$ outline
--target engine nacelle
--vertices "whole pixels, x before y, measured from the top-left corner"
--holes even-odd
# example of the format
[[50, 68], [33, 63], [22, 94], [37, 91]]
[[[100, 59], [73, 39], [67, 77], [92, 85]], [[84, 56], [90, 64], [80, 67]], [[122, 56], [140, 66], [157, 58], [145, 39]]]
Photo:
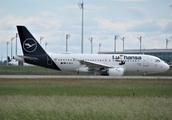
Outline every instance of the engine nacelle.
[[80, 72], [89, 72], [89, 71], [88, 67], [82, 67], [84, 68], [79, 68], [75, 70], [79, 73]]
[[107, 73], [108, 73], [109, 76], [122, 76], [124, 73], [124, 68], [112, 68], [108, 69]]

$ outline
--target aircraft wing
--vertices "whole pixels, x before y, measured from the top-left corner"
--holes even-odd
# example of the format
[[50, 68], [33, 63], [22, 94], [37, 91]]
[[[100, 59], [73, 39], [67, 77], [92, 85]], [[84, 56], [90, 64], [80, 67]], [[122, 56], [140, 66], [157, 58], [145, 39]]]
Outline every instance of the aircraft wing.
[[89, 61], [81, 60], [77, 60], [81, 63], [79, 64], [86, 65], [86, 67], [93, 68], [91, 69], [102, 68], [113, 68], [115, 66], [111, 66], [104, 64], [96, 62]]

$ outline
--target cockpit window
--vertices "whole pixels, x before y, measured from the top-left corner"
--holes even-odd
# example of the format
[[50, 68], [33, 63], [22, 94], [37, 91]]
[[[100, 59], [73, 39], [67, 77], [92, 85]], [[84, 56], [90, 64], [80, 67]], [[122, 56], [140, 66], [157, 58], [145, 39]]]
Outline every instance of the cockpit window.
[[160, 60], [158, 59], [156, 59], [155, 62], [160, 62]]

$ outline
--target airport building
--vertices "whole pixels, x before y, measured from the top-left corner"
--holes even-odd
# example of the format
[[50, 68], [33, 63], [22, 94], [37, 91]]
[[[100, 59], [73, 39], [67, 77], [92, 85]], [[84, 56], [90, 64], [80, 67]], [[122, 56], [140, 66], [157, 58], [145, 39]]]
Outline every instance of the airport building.
[[123, 51], [125, 52], [117, 52], [119, 51], [115, 52], [105, 52], [101, 51], [103, 52], [98, 52], [98, 54], [146, 54], [155, 56], [167, 62], [172, 63], [172, 49], [142, 49], [140, 52], [140, 49], [127, 49], [125, 50]]

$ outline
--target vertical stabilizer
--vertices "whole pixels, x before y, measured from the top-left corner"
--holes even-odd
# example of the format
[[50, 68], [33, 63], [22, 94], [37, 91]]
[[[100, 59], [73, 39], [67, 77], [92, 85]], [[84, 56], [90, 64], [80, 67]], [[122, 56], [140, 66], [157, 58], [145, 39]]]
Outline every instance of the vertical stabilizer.
[[29, 56], [30, 54], [35, 55], [47, 54], [46, 53], [44, 50], [32, 35], [25, 26], [17, 26], [17, 28], [20, 39], [23, 52], [23, 54]]
[[60, 70], [53, 60], [54, 59], [50, 57], [41, 46], [28, 30], [25, 26], [17, 26], [18, 33], [20, 38], [20, 41], [22, 49], [24, 56], [17, 56], [16, 59], [17, 57], [19, 61], [23, 61], [27, 63], [39, 66], [53, 69]]

